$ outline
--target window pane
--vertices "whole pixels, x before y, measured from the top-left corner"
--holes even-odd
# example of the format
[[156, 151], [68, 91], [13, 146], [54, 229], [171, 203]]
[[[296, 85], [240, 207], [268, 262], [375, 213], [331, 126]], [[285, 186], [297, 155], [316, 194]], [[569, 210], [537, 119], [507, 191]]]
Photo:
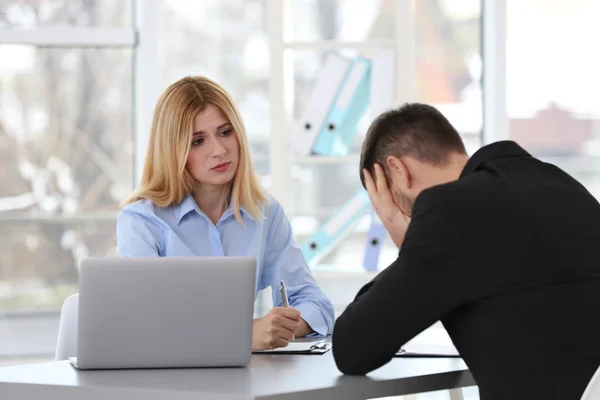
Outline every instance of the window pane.
[[286, 26], [286, 40], [303, 41], [333, 40], [348, 41], [363, 41], [369, 39], [390, 39], [394, 38], [394, 32], [386, 29], [386, 25], [392, 25], [394, 12], [394, 0], [288, 0], [287, 14], [290, 20], [291, 26]]
[[[426, 2], [415, 2], [417, 63], [418, 100], [434, 105], [448, 117], [462, 135], [468, 150], [472, 152], [481, 145], [482, 118], [480, 32], [481, 10], [479, 1], [454, 2], [438, 0]], [[293, 224], [300, 245], [361, 187], [358, 172], [358, 157], [371, 117], [368, 109], [357, 127], [357, 133], [350, 151], [350, 157], [341, 165], [325, 165], [295, 164], [291, 167], [288, 188], [293, 204], [288, 207], [288, 212], [295, 217]], [[309, 100], [316, 79], [327, 52], [303, 50], [290, 52], [289, 66], [293, 71], [293, 91], [289, 99], [293, 106], [294, 121], [298, 121]], [[362, 263], [367, 232], [370, 222], [366, 217], [352, 234], [345, 239], [333, 253], [322, 261], [323, 266], [332, 264], [337, 268], [351, 270]], [[393, 39], [396, 27], [391, 8], [394, 2], [369, 2], [369, 8], [377, 4], [376, 22], [377, 29], [360, 37], [342, 37], [342, 40]], [[349, 1], [298, 1], [292, 1], [293, 6], [304, 10], [327, 6], [341, 8], [357, 2]], [[328, 26], [316, 25], [320, 33], [301, 37], [294, 30], [295, 40], [340, 39], [336, 30]], [[397, 249], [388, 237], [384, 244], [379, 263], [380, 269], [386, 266], [397, 257]], [[339, 54], [351, 58], [359, 55], [369, 58], [372, 51], [343, 49]], [[302, 11], [299, 15], [294, 9], [293, 15], [294, 27], [301, 26]]]
[[133, 180], [132, 165], [132, 51], [127, 49], [67, 49], [4, 45], [0, 49], [0, 57], [3, 61], [0, 70], [0, 149], [2, 164], [0, 171], [0, 212], [36, 212], [57, 215], [73, 215], [83, 212], [117, 210], [118, 204], [131, 188]]
[[115, 239], [115, 223], [113, 218], [66, 223], [56, 220], [34, 221], [13, 221], [0, 218], [0, 230], [4, 239], [0, 245], [0, 335], [3, 339], [0, 343], [0, 358], [46, 357], [54, 353], [60, 309], [65, 298], [77, 291], [79, 261], [85, 257], [100, 257], [114, 255]]
[[48, 27], [65, 25], [71, 26], [132, 27], [132, 0], [41, 0], [33, 1], [11, 0], [0, 0], [0, 27], [32, 28], [37, 27]]
[[591, 38], [600, 37], [600, 3], [593, 0], [556, 0], [549, 2], [543, 1], [509, 2], [507, 6], [507, 108], [510, 124], [510, 138], [518, 142], [534, 155], [540, 157], [561, 167], [585, 185], [596, 197], [600, 198], [600, 82], [600, 54], [587, 44]]
[[82, 258], [90, 256], [104, 256], [113, 254], [115, 245], [115, 220], [119, 202], [131, 190], [133, 181], [132, 166], [132, 49], [105, 49], [39, 48], [28, 46], [1, 45], [0, 51], [0, 150], [0, 229], [3, 239], [0, 245], [0, 334], [0, 357], [48, 357], [54, 352], [60, 307], [65, 297], [77, 290], [77, 267]]
[[[417, 100], [434, 105], [449, 119], [461, 134], [469, 151], [473, 151], [480, 147], [483, 113], [481, 83], [482, 62], [481, 55], [481, 1], [475, 0], [451, 1], [447, 0], [415, 1], [415, 30], [417, 73]], [[294, 40], [309, 40], [328, 39], [353, 40], [394, 39], [397, 26], [393, 14], [394, 1], [388, 0], [363, 2], [358, 0], [322, 0], [318, 1], [292, 0], [293, 10], [291, 14], [294, 27]], [[295, 112], [297, 116], [306, 94], [313, 87], [309, 84], [314, 78], [315, 65], [321, 65], [324, 55], [316, 52], [304, 51], [294, 55], [295, 91]], [[361, 29], [360, 24], [372, 20], [367, 17], [360, 17], [358, 21], [353, 20], [355, 13], [359, 15], [373, 15], [373, 29]], [[343, 54], [351, 57], [357, 55], [370, 56], [369, 51], [344, 50]], [[339, 21], [335, 25], [314, 23], [320, 18], [324, 21]], [[348, 26], [348, 36], [343, 36], [337, 28]], [[331, 14], [328, 18], [316, 13], [320, 8]], [[307, 32], [303, 37], [296, 32]], [[340, 11], [346, 9], [353, 11]]]
[[259, 174], [266, 175], [269, 170], [268, 160], [269, 104], [268, 86], [269, 76], [269, 48], [266, 23], [266, 0], [230, 0], [214, 1], [162, 0], [159, 25], [159, 57], [161, 68], [161, 82], [162, 88], [187, 75], [203, 75], [221, 84], [232, 97], [242, 115], [249, 139], [254, 163]]
[[483, 112], [481, 82], [482, 61], [480, 49], [481, 35], [481, 0], [463, 0], [459, 1], [443, 0], [415, 1], [417, 74], [418, 101], [434, 105], [447, 117], [463, 137], [468, 152], [472, 153], [481, 146], [481, 137]]

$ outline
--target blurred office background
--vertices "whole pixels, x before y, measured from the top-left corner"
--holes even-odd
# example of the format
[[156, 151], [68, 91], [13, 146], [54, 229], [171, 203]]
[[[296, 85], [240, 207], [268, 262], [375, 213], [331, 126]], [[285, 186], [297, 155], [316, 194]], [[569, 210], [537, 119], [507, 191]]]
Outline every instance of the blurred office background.
[[[471, 153], [484, 144], [503, 139], [514, 139], [533, 154], [558, 165], [578, 179], [597, 197], [600, 193], [600, 54], [593, 43], [600, 34], [600, 3], [592, 0], [111, 0], [0, 0], [0, 364], [49, 359], [53, 356], [61, 304], [66, 296], [77, 292], [78, 264], [85, 257], [115, 255], [115, 221], [120, 200], [134, 187], [145, 152], [152, 109], [161, 90], [184, 75], [206, 75], [229, 90], [243, 115], [255, 165], [264, 185], [282, 202], [291, 220], [297, 242], [302, 245], [359, 187], [358, 154], [369, 119], [364, 117], [349, 156], [314, 158], [292, 156], [289, 147], [289, 135], [309, 98], [316, 75], [328, 51], [337, 51], [346, 56], [366, 55], [378, 47], [393, 49], [399, 65], [396, 84], [398, 97], [434, 104], [457, 126]], [[366, 216], [341, 243], [312, 269], [340, 313], [363, 284], [375, 275], [361, 266], [369, 220]], [[398, 254], [388, 237], [380, 254], [379, 269], [385, 268]], [[257, 314], [270, 308], [269, 297], [262, 294], [257, 301]]]

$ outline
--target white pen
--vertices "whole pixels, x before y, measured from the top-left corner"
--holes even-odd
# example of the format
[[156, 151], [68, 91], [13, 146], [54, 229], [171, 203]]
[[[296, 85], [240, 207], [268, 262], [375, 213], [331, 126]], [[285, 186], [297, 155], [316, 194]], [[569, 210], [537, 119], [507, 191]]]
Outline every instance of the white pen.
[[283, 307], [289, 307], [289, 303], [286, 288], [283, 280], [280, 280], [280, 292], [282, 300]]
[[[283, 307], [289, 307], [289, 302], [287, 293], [285, 285], [283, 280], [280, 280], [280, 291], [282, 302]], [[295, 335], [293, 335], [291, 341], [294, 341], [295, 339]]]

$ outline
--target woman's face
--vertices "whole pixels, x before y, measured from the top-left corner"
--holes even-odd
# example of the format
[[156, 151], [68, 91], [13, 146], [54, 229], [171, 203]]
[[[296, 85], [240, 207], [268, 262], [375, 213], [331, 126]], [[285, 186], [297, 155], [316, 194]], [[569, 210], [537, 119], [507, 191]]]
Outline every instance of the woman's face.
[[218, 186], [228, 184], [232, 181], [237, 170], [239, 161], [239, 146], [237, 135], [229, 121], [218, 107], [209, 104], [205, 109], [197, 114], [194, 120], [191, 146], [186, 165], [187, 170], [200, 186]]

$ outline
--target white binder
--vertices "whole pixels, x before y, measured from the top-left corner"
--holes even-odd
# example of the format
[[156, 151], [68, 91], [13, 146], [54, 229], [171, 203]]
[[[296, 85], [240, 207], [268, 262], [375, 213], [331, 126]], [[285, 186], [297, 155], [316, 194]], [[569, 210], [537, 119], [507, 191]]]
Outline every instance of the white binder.
[[357, 124], [366, 111], [369, 101], [371, 61], [363, 57], [356, 57], [349, 68], [343, 83], [340, 87], [334, 103], [330, 109], [324, 124], [318, 134], [312, 147], [312, 153], [324, 156], [341, 156], [346, 155], [354, 137], [357, 132]]
[[299, 121], [297, 120], [291, 141], [291, 149], [295, 154], [304, 156], [311, 155], [312, 146], [316, 139], [324, 124], [330, 109], [334, 103], [339, 89], [343, 81], [352, 62], [348, 59], [341, 56], [336, 53], [331, 52], [327, 54], [323, 67], [320, 70], [310, 98]]

